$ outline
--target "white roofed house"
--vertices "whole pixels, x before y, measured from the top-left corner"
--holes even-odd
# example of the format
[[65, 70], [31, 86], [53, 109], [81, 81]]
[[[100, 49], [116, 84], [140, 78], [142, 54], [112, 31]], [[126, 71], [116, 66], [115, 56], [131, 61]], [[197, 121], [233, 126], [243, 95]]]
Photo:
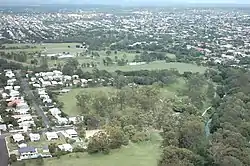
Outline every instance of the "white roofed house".
[[60, 115], [58, 114], [62, 114], [61, 113], [60, 109], [56, 108], [51, 108], [53, 109], [49, 109], [49, 113], [50, 111], [51, 113], [54, 117]]
[[34, 120], [33, 119], [31, 115], [29, 114], [24, 114], [20, 115], [15, 115], [11, 116], [15, 118], [16, 120], [17, 118], [17, 121], [19, 125], [19, 127], [24, 129], [27, 128], [31, 127], [32, 125], [35, 126]]
[[18, 133], [19, 134], [15, 134], [12, 136], [15, 143], [16, 141], [17, 143], [25, 140], [24, 136], [23, 135]]
[[13, 86], [16, 81], [16, 79], [14, 78], [12, 79], [7, 80], [7, 85], [12, 86]]
[[[4, 131], [4, 132], [7, 131], [7, 127], [6, 124], [0, 124], [0, 134], [1, 136], [1, 132]], [[1, 117], [0, 115], [0, 119], [1, 121]]]
[[59, 125], [63, 125], [68, 124], [69, 120], [68, 119], [64, 117], [60, 117], [59, 115], [55, 116], [55, 118], [56, 118]]
[[83, 84], [87, 84], [88, 82], [89, 81], [85, 79], [81, 79], [81, 81]]
[[56, 132], [46, 132], [45, 134], [47, 138], [49, 141], [53, 140], [57, 140], [59, 138]]
[[67, 80], [69, 81], [72, 80], [72, 77], [67, 75], [64, 75], [63, 79], [64, 77], [64, 81], [68, 81]]
[[44, 87], [51, 86], [51, 82], [49, 81], [42, 81], [44, 82], [40, 82], [42, 83], [42, 87]]
[[20, 114], [28, 114], [28, 112], [30, 109], [27, 103], [23, 102], [19, 102], [21, 103], [17, 103], [15, 111], [16, 112]]
[[72, 79], [79, 79], [79, 76], [78, 75], [74, 75], [73, 74]]
[[10, 90], [9, 96], [14, 97], [15, 97], [20, 95], [19, 91], [14, 90]]
[[41, 135], [37, 134], [30, 133], [29, 135], [30, 139], [32, 142], [39, 141], [40, 140], [40, 136]]
[[15, 74], [10, 70], [6, 72], [5, 75], [6, 77], [11, 78], [15, 77]]
[[74, 138], [78, 137], [78, 136], [77, 132], [73, 129], [69, 129], [64, 132], [68, 135], [69, 138]]
[[58, 148], [63, 151], [70, 152], [74, 151], [73, 150], [73, 147], [69, 144], [61, 144], [63, 145], [58, 145]]

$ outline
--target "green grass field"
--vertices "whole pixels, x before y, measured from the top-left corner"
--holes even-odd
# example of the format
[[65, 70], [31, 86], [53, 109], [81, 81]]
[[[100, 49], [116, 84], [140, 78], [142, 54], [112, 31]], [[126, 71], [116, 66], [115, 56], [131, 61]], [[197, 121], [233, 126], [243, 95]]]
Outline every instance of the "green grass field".
[[114, 66], [116, 65], [110, 66], [100, 66], [99, 69], [108, 70], [106, 71], [113, 72], [117, 70], [126, 71], [149, 70], [154, 70], [171, 69], [177, 69], [180, 73], [184, 73], [186, 71], [197, 72], [204, 73], [207, 68], [202, 66], [198, 66], [194, 64], [182, 63], [167, 63], [164, 61], [156, 61], [151, 63], [143, 65], [136, 65], [132, 66], [128, 65], [124, 66]]
[[[63, 156], [59, 159], [54, 158], [52, 159], [48, 159], [44, 160], [45, 166], [62, 166], [60, 165], [69, 166], [84, 166], [82, 165], [91, 166], [157, 166], [157, 162], [160, 156], [160, 150], [159, 146], [160, 146], [161, 139], [158, 133], [154, 133], [151, 137], [151, 141], [146, 142], [138, 144], [134, 144], [132, 143], [126, 147], [122, 147], [121, 149], [114, 150], [108, 155], [99, 154], [93, 155], [89, 155], [85, 153], [81, 153], [71, 154], [64, 156]], [[36, 166], [31, 162], [33, 161], [27, 161], [26, 166]]]
[[95, 88], [81, 88], [73, 89], [69, 92], [65, 94], [60, 95], [58, 99], [62, 102], [64, 103], [64, 108], [61, 110], [70, 116], [75, 116], [80, 114], [80, 110], [79, 109], [76, 105], [77, 100], [76, 99], [76, 95], [80, 93], [81, 91], [86, 92], [95, 93], [99, 93], [100, 91], [105, 92], [111, 92], [115, 90], [114, 88], [110, 87], [99, 87]]

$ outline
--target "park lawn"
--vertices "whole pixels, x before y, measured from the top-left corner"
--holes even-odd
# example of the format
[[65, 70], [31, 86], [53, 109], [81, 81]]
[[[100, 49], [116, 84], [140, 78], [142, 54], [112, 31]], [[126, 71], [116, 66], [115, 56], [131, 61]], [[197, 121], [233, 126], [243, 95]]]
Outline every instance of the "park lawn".
[[106, 93], [114, 91], [115, 89], [111, 87], [97, 87], [95, 88], [81, 88], [71, 89], [71, 91], [65, 94], [59, 95], [58, 100], [59, 98], [59, 101], [64, 103], [64, 107], [63, 107], [62, 111], [70, 116], [76, 116], [80, 114], [81, 113], [79, 109], [76, 104], [77, 100], [76, 101], [76, 96], [81, 92], [98, 93], [101, 91]]
[[[54, 159], [48, 159], [44, 160], [45, 166], [59, 166], [63, 165], [68, 166], [72, 165], [76, 166], [80, 166], [84, 165], [89, 166], [157, 166], [157, 162], [160, 157], [161, 152], [159, 147], [161, 142], [161, 138], [155, 134], [152, 139], [156, 139], [146, 142], [137, 144], [131, 143], [127, 146], [116, 150], [110, 151], [112, 152], [108, 155], [99, 154], [93, 155], [89, 155], [85, 153], [78, 153], [72, 154], [74, 153], [64, 156], [60, 157], [60, 159], [52, 158]], [[33, 164], [28, 161], [25, 166], [34, 166]]]
[[[74, 54], [74, 55], [79, 52], [79, 53], [83, 51], [81, 48], [76, 48], [76, 45], [80, 45], [80, 43], [47, 43], [39, 45], [46, 48], [45, 50], [44, 48], [44, 53], [58, 53], [69, 52], [70, 54]], [[69, 45], [70, 47], [70, 48], [68, 47]]]
[[106, 70], [110, 72], [113, 72], [117, 70], [126, 71], [131, 71], [148, 70], [154, 70], [171, 69], [177, 69], [180, 73], [189, 72], [187, 71], [193, 72], [197, 72], [204, 73], [207, 68], [202, 66], [199, 66], [195, 64], [181, 63], [173, 62], [175, 63], [167, 63], [164, 61], [156, 61], [148, 64], [142, 65], [134, 65], [118, 66], [114, 65], [110, 66], [100, 66], [99, 69]]

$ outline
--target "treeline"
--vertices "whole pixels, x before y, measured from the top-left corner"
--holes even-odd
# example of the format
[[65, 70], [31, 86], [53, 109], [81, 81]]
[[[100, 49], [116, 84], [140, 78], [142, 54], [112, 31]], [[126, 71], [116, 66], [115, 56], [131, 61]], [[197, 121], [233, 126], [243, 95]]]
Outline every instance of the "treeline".
[[[162, 144], [163, 152], [157, 166], [181, 166], [185, 165], [202, 166], [246, 166], [250, 165], [249, 143], [250, 137], [249, 123], [250, 117], [249, 109], [250, 101], [249, 93], [250, 91], [250, 86], [249, 82], [250, 78], [250, 74], [248, 70], [231, 68], [223, 66], [221, 66], [215, 70], [208, 70], [204, 76], [216, 82], [216, 94], [212, 97], [212, 108], [210, 112], [210, 120], [206, 120], [205, 124], [202, 117], [196, 112], [200, 112], [195, 108], [191, 101], [185, 108], [192, 107], [187, 110], [193, 110], [175, 116], [171, 115], [166, 115], [161, 118], [164, 119], [162, 126], [163, 130], [162, 135], [164, 139]], [[205, 134], [208, 126], [211, 134]], [[211, 120], [211, 124], [207, 126], [207, 125]], [[201, 97], [200, 101], [204, 101]]]
[[28, 62], [26, 61], [30, 58], [28, 57], [33, 57], [35, 55], [40, 53], [38, 52], [26, 52], [22, 51], [18, 52], [10, 52], [0, 51], [0, 57], [6, 58], [7, 59], [16, 61], [21, 62]]
[[26, 45], [20, 46], [22, 45], [18, 46], [10, 46], [0, 45], [0, 51], [2, 49], [6, 50], [17, 49], [34, 49], [38, 47], [36, 46]]
[[145, 51], [139, 55], [136, 55], [134, 60], [132, 61], [137, 62], [147, 62], [147, 63], [159, 60], [166, 60], [167, 56], [166, 57], [166, 53], [158, 52], [149, 52]]

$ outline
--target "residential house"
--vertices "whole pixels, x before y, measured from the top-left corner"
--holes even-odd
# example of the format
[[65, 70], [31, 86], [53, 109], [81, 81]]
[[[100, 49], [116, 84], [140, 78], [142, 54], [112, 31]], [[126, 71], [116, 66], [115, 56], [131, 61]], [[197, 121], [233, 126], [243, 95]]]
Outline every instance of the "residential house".
[[19, 96], [20, 95], [19, 91], [14, 90], [10, 90], [10, 91], [9, 95], [13, 97]]
[[11, 78], [15, 77], [15, 74], [10, 70], [6, 72], [5, 75], [6, 77]]
[[61, 117], [58, 115], [54, 117], [56, 118], [58, 123], [61, 125], [69, 124], [67, 123], [69, 122], [67, 118], [63, 117]]
[[70, 152], [74, 151], [73, 150], [73, 147], [69, 144], [61, 144], [63, 145], [58, 145], [58, 148], [63, 151]]
[[12, 136], [14, 140], [14, 142], [20, 142], [25, 140], [23, 135], [18, 133], [19, 134], [15, 134]]
[[79, 79], [79, 76], [78, 75], [74, 75], [73, 74], [72, 79]]
[[41, 135], [37, 134], [30, 133], [29, 135], [30, 139], [32, 142], [39, 141], [40, 140], [40, 136]]
[[32, 147], [25, 147], [21, 148], [18, 150], [20, 157], [21, 160], [27, 159], [31, 159], [38, 158], [40, 155], [37, 150], [36, 148]]
[[77, 132], [73, 129], [69, 129], [65, 131], [69, 138], [74, 138], [78, 137], [78, 136]]
[[19, 102], [21, 103], [17, 103], [15, 111], [16, 112], [20, 114], [28, 114], [28, 112], [30, 109], [27, 103], [23, 102]]
[[45, 134], [47, 138], [49, 141], [53, 140], [57, 140], [58, 138], [58, 136], [56, 132], [46, 132]]
[[[7, 131], [7, 127], [6, 124], [0, 124], [0, 136], [2, 131]], [[1, 120], [1, 115], [0, 118]]]
[[77, 117], [69, 117], [69, 123], [71, 123], [76, 124], [77, 122]]
[[53, 109], [49, 109], [49, 112], [51, 112], [51, 114], [55, 117], [61, 114], [61, 113], [60, 109], [56, 108], [51, 108]]

